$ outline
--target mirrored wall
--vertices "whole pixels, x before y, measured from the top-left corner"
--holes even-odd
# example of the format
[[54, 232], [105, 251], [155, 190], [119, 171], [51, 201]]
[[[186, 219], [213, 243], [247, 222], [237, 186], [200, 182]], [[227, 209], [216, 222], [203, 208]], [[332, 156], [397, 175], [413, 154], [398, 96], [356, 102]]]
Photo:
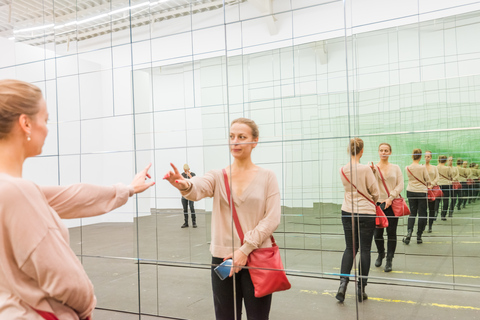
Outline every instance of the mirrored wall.
[[[226, 167], [233, 162], [228, 143], [231, 120], [241, 117], [252, 118], [260, 128], [260, 140], [252, 155], [253, 163], [276, 173], [281, 197], [281, 222], [274, 234], [292, 289], [274, 294], [270, 319], [294, 319], [301, 311], [305, 319], [317, 319], [322, 313], [326, 318], [367, 319], [374, 313], [381, 319], [391, 312], [418, 317], [428, 316], [470, 318], [480, 311], [473, 298], [480, 290], [480, 274], [475, 266], [480, 262], [480, 199], [475, 199], [477, 184], [472, 185], [466, 204], [442, 221], [439, 212], [430, 233], [424, 232], [422, 244], [401, 242], [407, 233], [407, 216], [398, 219], [397, 244], [392, 273], [374, 265], [378, 250], [373, 242], [367, 303], [357, 303], [353, 284], [343, 305], [335, 299], [345, 243], [340, 210], [345, 194], [338, 170], [351, 160], [347, 151], [351, 137], [361, 137], [365, 144], [362, 164], [379, 162], [378, 145], [385, 141], [393, 147], [390, 162], [400, 166], [405, 184], [402, 196], [406, 198], [407, 174], [404, 168], [412, 163], [412, 149], [430, 150], [435, 167], [441, 155], [470, 163], [480, 163], [480, 5], [475, 1], [447, 2], [420, 0], [395, 1], [246, 0], [78, 1], [42, 1], [41, 19], [25, 20], [26, 1], [10, 5], [13, 35], [1, 38], [0, 78], [15, 78], [35, 83], [43, 90], [50, 114], [49, 133], [42, 155], [26, 163], [25, 176], [40, 184], [96, 183], [100, 184], [129, 183], [134, 174], [151, 162], [155, 187], [130, 199], [125, 206], [100, 217], [63, 221], [69, 226], [71, 245], [94, 284], [100, 310], [120, 312], [140, 318], [150, 316], [180, 319], [214, 319], [211, 279], [212, 198], [194, 202], [197, 228], [182, 226], [184, 218], [180, 193], [162, 178], [174, 163], [180, 170], [186, 163], [197, 176]], [[351, 281], [358, 279], [358, 271], [353, 267]]]

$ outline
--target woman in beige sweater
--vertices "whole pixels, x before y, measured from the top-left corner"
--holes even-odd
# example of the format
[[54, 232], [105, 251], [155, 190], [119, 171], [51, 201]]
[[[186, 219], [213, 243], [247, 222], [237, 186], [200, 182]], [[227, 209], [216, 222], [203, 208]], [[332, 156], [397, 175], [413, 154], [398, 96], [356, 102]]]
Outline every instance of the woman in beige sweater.
[[375, 263], [375, 267], [380, 267], [385, 256], [384, 229], [386, 229], [388, 242], [387, 243], [386, 262], [384, 272], [392, 272], [392, 262], [397, 244], [397, 233], [398, 217], [396, 217], [391, 206], [394, 199], [401, 197], [401, 193], [404, 187], [404, 181], [402, 172], [399, 166], [388, 161], [392, 151], [390, 144], [386, 143], [380, 143], [378, 151], [381, 160], [373, 167], [375, 175], [380, 192], [380, 196], [378, 202], [388, 219], [388, 228], [375, 228], [374, 237], [378, 253], [378, 257]]
[[423, 243], [422, 239], [422, 235], [425, 229], [427, 222], [427, 207], [428, 203], [427, 196], [428, 188], [430, 188], [430, 178], [425, 166], [419, 164], [422, 154], [422, 149], [414, 149], [412, 156], [413, 161], [411, 165], [406, 167], [406, 171], [408, 179], [407, 192], [407, 196], [411, 213], [408, 219], [408, 227], [407, 234], [403, 240], [404, 243], [408, 245], [410, 243], [416, 218], [418, 214], [417, 244]]
[[[437, 198], [435, 202], [436, 207], [436, 211], [438, 212], [440, 204], [442, 201], [441, 219], [446, 221], [446, 216], [449, 209], [449, 203], [452, 196], [452, 187], [453, 175], [452, 168], [446, 165], [447, 160], [447, 156], [441, 154], [438, 159], [438, 163], [437, 168], [439, 175], [438, 184], [442, 190], [443, 194], [443, 198]], [[449, 218], [453, 215], [449, 214]], [[431, 232], [431, 227], [428, 231]]]
[[[211, 241], [210, 250], [212, 257], [211, 277], [216, 319], [234, 319], [236, 314], [237, 319], [241, 319], [242, 311], [242, 296], [244, 301], [248, 319], [268, 319], [272, 298], [272, 294], [259, 298], [254, 297], [254, 289], [248, 268], [241, 268], [246, 265], [248, 256], [254, 249], [272, 247], [271, 236], [280, 223], [281, 212], [279, 187], [275, 174], [270, 170], [259, 167], [252, 162], [251, 157], [252, 150], [256, 147], [259, 137], [259, 131], [255, 122], [249, 119], [240, 118], [233, 121], [230, 128], [230, 151], [234, 159], [232, 165], [225, 168], [230, 185], [232, 201], [236, 208], [239, 222], [244, 234], [244, 243], [241, 243], [236, 228], [232, 226], [232, 215], [223, 176], [222, 170], [213, 170], [201, 177], [197, 176], [187, 180], [180, 175], [176, 167], [172, 164], [173, 171], [168, 172], [164, 178], [181, 191], [182, 195], [188, 200], [197, 201], [206, 197], [213, 197], [213, 202], [211, 226]], [[229, 277], [221, 281], [214, 271], [215, 267], [229, 258], [233, 258], [233, 267]]]
[[46, 104], [38, 87], [21, 81], [13, 80], [0, 80], [0, 288], [0, 319], [43, 319], [42, 312], [53, 314], [59, 319], [68, 320], [89, 319], [96, 303], [92, 285], [79, 260], [70, 248], [68, 230], [61, 220], [93, 216], [108, 212], [126, 203], [129, 197], [150, 187], [154, 183], [145, 183], [148, 167], [136, 176], [130, 186], [120, 184], [109, 187], [80, 184], [63, 187], [59, 186], [41, 187], [29, 181], [22, 179], [23, 164], [26, 159], [40, 154], [48, 131], [47, 126], [48, 114]]
[[[429, 175], [430, 180], [431, 184], [431, 187], [438, 185], [439, 178], [438, 168], [430, 164], [432, 157], [432, 152], [428, 150], [425, 153], [425, 166]], [[428, 201], [428, 233], [431, 233], [433, 224], [438, 214], [437, 198], [435, 201]]]
[[350, 273], [353, 266], [354, 258], [360, 247], [359, 276], [357, 284], [357, 298], [360, 303], [368, 298], [365, 289], [370, 268], [371, 258], [371, 247], [375, 228], [376, 206], [380, 194], [377, 182], [372, 170], [369, 166], [360, 164], [360, 159], [363, 154], [363, 140], [359, 138], [355, 138], [350, 140], [350, 146], [349, 150], [351, 161], [344, 166], [340, 168], [340, 175], [344, 190], [344, 198], [341, 209], [346, 248], [343, 254], [341, 265], [340, 285], [336, 297], [340, 302], [344, 301]]

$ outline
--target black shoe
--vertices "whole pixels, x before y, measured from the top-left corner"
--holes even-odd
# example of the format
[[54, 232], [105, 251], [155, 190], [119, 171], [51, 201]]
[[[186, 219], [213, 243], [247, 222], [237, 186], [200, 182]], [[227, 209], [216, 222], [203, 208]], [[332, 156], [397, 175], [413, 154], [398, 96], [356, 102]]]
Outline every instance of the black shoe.
[[358, 300], [359, 302], [363, 302], [363, 301], [368, 299], [368, 295], [365, 292], [363, 287], [363, 290], [362, 290], [359, 288], [357, 295]]
[[[428, 230], [428, 233], [432, 233], [432, 227], [430, 226]], [[442, 219], [443, 221], [443, 218]], [[446, 220], [446, 219], [445, 218], [445, 220]]]
[[402, 241], [406, 244], [408, 245], [410, 242], [411, 237], [412, 235], [412, 231], [408, 231], [407, 235], [406, 236]]
[[192, 222], [193, 228], [197, 228], [197, 225], [195, 221], [193, 223]]
[[441, 219], [442, 221], [446, 221], [448, 219], [446, 217], [442, 217]]
[[457, 209], [459, 211], [461, 211], [461, 207], [458, 206]]
[[181, 228], [185, 228], [189, 227], [188, 223], [184, 223], [181, 227]]
[[423, 242], [421, 233], [419, 236], [417, 233], [417, 244], [422, 244]]
[[348, 283], [348, 278], [347, 280], [343, 279], [341, 279], [341, 282], [337, 293], [336, 298], [339, 302], [343, 302], [345, 299], [346, 291]]
[[384, 270], [386, 272], [391, 272], [392, 270], [392, 259], [394, 258], [387, 257], [386, 260], [386, 262]]
[[385, 253], [379, 253], [377, 258], [375, 262], [375, 267], [380, 267], [382, 264], [382, 260], [384, 259], [385, 255]]

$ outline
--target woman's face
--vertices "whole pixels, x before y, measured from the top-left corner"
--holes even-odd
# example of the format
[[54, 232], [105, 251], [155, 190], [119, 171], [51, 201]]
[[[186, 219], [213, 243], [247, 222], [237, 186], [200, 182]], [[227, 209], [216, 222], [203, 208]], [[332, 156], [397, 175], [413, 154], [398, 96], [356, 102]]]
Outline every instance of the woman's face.
[[378, 152], [381, 160], [388, 160], [390, 155], [391, 155], [391, 151], [389, 146], [387, 145], [380, 145]]
[[426, 152], [425, 155], [425, 160], [427, 164], [429, 164], [432, 158], [432, 154], [430, 152]]
[[468, 162], [469, 161], [464, 161], [463, 164], [463, 168], [467, 168]]
[[453, 158], [451, 157], [450, 156], [447, 160], [447, 164], [448, 166], [452, 166], [453, 162]]
[[253, 138], [251, 129], [248, 125], [241, 123], [234, 123], [230, 129], [230, 151], [234, 158], [239, 159], [245, 159], [250, 157], [252, 151], [256, 146], [259, 138]]
[[27, 156], [32, 157], [41, 154], [44, 143], [47, 136], [48, 132], [47, 124], [49, 115], [47, 109], [45, 100], [42, 97], [38, 104], [39, 108], [38, 114], [31, 118], [31, 129], [30, 136], [31, 140], [27, 142]]

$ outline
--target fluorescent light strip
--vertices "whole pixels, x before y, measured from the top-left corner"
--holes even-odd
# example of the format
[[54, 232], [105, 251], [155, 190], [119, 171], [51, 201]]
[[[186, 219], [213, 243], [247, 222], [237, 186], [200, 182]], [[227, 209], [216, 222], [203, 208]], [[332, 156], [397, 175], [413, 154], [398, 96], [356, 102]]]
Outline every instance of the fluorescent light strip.
[[154, 2], [146, 2], [130, 6], [112, 11], [108, 13], [102, 14], [89, 18], [84, 19], [79, 21], [74, 21], [59, 25], [55, 26], [54, 24], [50, 24], [42, 26], [35, 27], [22, 29], [18, 30], [14, 30], [14, 34], [24, 32], [34, 31], [39, 30], [51, 28], [58, 29], [74, 25], [78, 25], [107, 17], [112, 15], [146, 6], [150, 6], [151, 7], [161, 3], [165, 3], [171, 0], [161, 0]]

